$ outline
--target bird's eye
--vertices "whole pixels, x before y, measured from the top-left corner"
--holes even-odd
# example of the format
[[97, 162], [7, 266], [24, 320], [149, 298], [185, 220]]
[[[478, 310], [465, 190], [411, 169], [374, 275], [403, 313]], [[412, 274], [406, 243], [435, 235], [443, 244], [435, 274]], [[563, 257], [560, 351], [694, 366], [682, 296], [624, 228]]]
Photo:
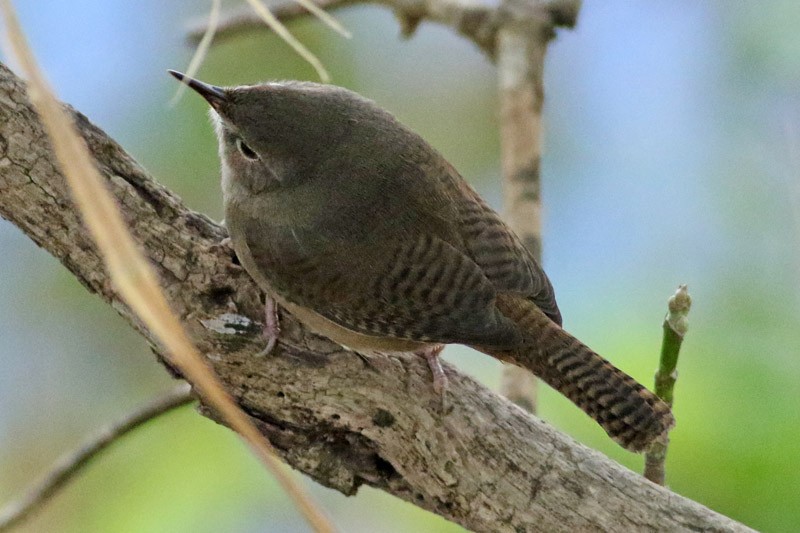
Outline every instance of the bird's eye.
[[258, 159], [258, 154], [247, 145], [241, 138], [237, 138], [236, 143], [237, 147], [240, 152], [245, 158], [250, 160], [254, 160]]

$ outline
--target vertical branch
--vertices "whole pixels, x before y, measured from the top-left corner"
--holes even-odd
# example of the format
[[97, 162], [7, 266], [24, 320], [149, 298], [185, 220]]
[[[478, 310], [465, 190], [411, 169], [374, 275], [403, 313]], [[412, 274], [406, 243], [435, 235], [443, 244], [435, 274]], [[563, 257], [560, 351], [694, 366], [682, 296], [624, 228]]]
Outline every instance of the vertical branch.
[[[501, 139], [501, 152], [505, 213], [507, 221], [536, 259], [541, 262], [542, 240], [541, 222], [542, 214], [540, 168], [542, 149], [542, 113], [544, 98], [544, 61], [548, 43], [555, 36], [555, 26], [574, 26], [581, 6], [581, 0], [539, 0], [534, 2], [539, 11], [538, 16], [517, 17], [515, 12], [529, 7], [529, 3], [506, 0], [501, 9], [507, 17], [506, 22], [498, 29], [495, 49], [500, 97]], [[518, 367], [506, 366], [503, 370], [501, 393], [513, 402], [531, 412], [536, 412], [537, 379], [531, 373]]]
[[[505, 214], [507, 221], [536, 259], [541, 261], [542, 238], [541, 231], [541, 196], [540, 165], [542, 146], [543, 68], [547, 44], [552, 35], [552, 27], [544, 20], [531, 31], [530, 24], [521, 25], [507, 24], [498, 31], [496, 49], [500, 98], [501, 136], [501, 152]], [[537, 379], [531, 373], [523, 369], [509, 365], [504, 367], [500, 392], [513, 402], [531, 412], [536, 412]]]

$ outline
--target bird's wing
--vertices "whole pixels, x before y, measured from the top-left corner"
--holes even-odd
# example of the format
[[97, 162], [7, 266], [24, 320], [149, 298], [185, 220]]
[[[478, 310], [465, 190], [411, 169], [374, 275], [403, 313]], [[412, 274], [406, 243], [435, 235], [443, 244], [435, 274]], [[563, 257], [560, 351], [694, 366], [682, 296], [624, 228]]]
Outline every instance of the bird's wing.
[[498, 292], [507, 292], [524, 296], [534, 302], [552, 320], [561, 326], [561, 316], [556, 301], [552, 285], [539, 263], [522, 243], [519, 238], [465, 181], [457, 175], [451, 166], [450, 178], [451, 182], [450, 187], [455, 190], [453, 201], [458, 213], [459, 222], [458, 227], [464, 252], [476, 263]]
[[[243, 232], [256, 267], [279, 293], [289, 301], [307, 307], [346, 328], [364, 334], [438, 343], [458, 343], [500, 347], [514, 345], [521, 338], [517, 327], [501, 313], [494, 302], [498, 293], [513, 293], [531, 300], [556, 322], [561, 322], [551, 286], [542, 269], [514, 234], [443, 159], [432, 151], [428, 161], [410, 161], [404, 167], [376, 174], [373, 180], [361, 186], [381, 189], [350, 191], [348, 201], [336, 198], [317, 216], [326, 217], [305, 229], [293, 226], [289, 232], [268, 232], [263, 225], [267, 217], [255, 217], [244, 223]], [[364, 195], [369, 201], [353, 202], [354, 194]], [[333, 187], [328, 194], [339, 193]]]
[[267, 239], [261, 239], [257, 221], [244, 228], [250, 254], [256, 266], [281, 296], [294, 303], [310, 309], [347, 329], [369, 335], [438, 343], [459, 343], [503, 347], [513, 346], [519, 339], [516, 329], [494, 306], [495, 290], [478, 265], [467, 256], [443, 240], [429, 233], [411, 234], [404, 232], [384, 236], [386, 244], [379, 250], [368, 242], [312, 249], [308, 246], [294, 247], [288, 241], [275, 248]]

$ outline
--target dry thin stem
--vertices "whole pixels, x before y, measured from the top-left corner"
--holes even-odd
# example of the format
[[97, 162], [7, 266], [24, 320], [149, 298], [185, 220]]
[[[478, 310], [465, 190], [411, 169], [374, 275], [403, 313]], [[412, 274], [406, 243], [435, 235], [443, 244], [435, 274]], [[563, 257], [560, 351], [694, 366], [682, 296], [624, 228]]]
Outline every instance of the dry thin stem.
[[[263, 20], [248, 7], [242, 6], [237, 8], [223, 11], [214, 39], [215, 43], [251, 30], [259, 30], [264, 28]], [[284, 21], [314, 13], [318, 11], [332, 18], [326, 9], [334, 7], [339, 3], [348, 0], [303, 0], [302, 4], [297, 0], [270, 6], [270, 11], [277, 19]], [[187, 31], [187, 39], [190, 44], [196, 44], [206, 32], [207, 22], [199, 21], [190, 22]], [[344, 36], [349, 38], [351, 33], [342, 27], [345, 32]], [[339, 25], [339, 21], [334, 20]]]
[[296, 2], [307, 10], [325, 24], [344, 37], [348, 39], [352, 38], [351, 32], [344, 27], [339, 21], [326, 11], [310, 0], [295, 0]]
[[190, 386], [186, 383], [181, 383], [170, 391], [127, 415], [123, 418], [101, 429], [89, 437], [81, 446], [59, 458], [42, 478], [33, 485], [19, 498], [0, 509], [0, 532], [8, 531], [34, 514], [53, 496], [87, 466], [91, 460], [112, 444], [149, 421], [171, 411], [194, 401]]
[[195, 388], [203, 400], [246, 440], [256, 454], [279, 481], [312, 526], [318, 531], [333, 531], [333, 527], [310, 499], [283, 469], [275, 456], [272, 446], [225, 390], [217, 377], [190, 342], [179, 320], [172, 312], [153, 271], [129, 233], [113, 197], [104, 185], [102, 177], [94, 164], [84, 141], [77, 133], [69, 117], [54, 97], [37, 65], [20, 26], [10, 0], [1, 0], [12, 50], [29, 78], [28, 94], [31, 102], [37, 110], [76, 203], [90, 232], [102, 253], [107, 270], [121, 296], [156, 337], [170, 355], [171, 361]]
[[[219, 21], [221, 9], [221, 0], [212, 0], [212, 5], [207, 25], [205, 31], [185, 72], [187, 77], [191, 78], [195, 77], [206, 56], [214, 37]], [[181, 83], [170, 102], [170, 106], [176, 105], [187, 88], [186, 84]]]
[[317, 57], [311, 52], [297, 39], [288, 30], [270, 11], [263, 3], [258, 0], [247, 0], [251, 7], [266, 25], [280, 37], [314, 68], [323, 83], [328, 83], [330, 80], [330, 75]]
[[[259, 21], [265, 22], [289, 44], [294, 50], [311, 64], [317, 71], [321, 79], [326, 82], [330, 79], [329, 75], [322, 65], [320, 61], [297, 40], [287, 30], [259, 0], [248, 0], [252, 8], [259, 17]], [[186, 70], [186, 76], [195, 77], [214, 39], [220, 20], [221, 0], [212, 0], [212, 6], [207, 23], [203, 24], [203, 32], [194, 54]], [[351, 33], [345, 28], [331, 15], [309, 0], [294, 0], [300, 5], [335, 31], [348, 39], [352, 37]], [[186, 89], [186, 84], [180, 84], [174, 96], [170, 102], [171, 107], [178, 102]], [[278, 25], [273, 27], [272, 22]]]

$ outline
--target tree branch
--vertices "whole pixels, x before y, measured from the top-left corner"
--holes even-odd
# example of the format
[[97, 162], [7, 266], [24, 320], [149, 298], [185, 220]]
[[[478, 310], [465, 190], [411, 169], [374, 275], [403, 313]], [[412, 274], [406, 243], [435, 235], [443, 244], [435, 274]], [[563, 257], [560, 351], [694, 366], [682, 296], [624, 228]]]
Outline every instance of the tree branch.
[[[104, 177], [122, 207], [135, 236], [153, 262], [173, 306], [198, 347], [243, 408], [249, 413], [288, 463], [324, 485], [350, 495], [366, 483], [476, 531], [569, 530], [635, 528], [743, 531], [747, 528], [692, 501], [660, 488], [552, 429], [448, 366], [450, 411], [443, 416], [424, 361], [413, 357], [375, 356], [367, 366], [359, 357], [305, 330], [284, 312], [281, 344], [268, 359], [255, 357], [263, 346], [258, 321], [261, 314], [260, 292], [225, 247], [216, 246], [226, 231], [203, 215], [188, 210], [174, 194], [152, 180], [123, 149], [79, 113], [73, 111], [76, 124], [91, 150]], [[140, 325], [115, 292], [69, 198], [64, 178], [59, 174], [40, 123], [26, 99], [21, 81], [0, 65], [0, 213], [57, 258], [90, 290], [105, 300], [159, 351], [150, 333]]]
[[[412, 35], [421, 21], [425, 20], [448, 26], [474, 43], [490, 57], [494, 58], [498, 31], [501, 27], [510, 24], [522, 26], [547, 22], [551, 29], [555, 26], [571, 27], [575, 24], [580, 1], [572, 0], [507, 0], [499, 4], [485, 3], [479, 0], [314, 0], [315, 5], [328, 11], [358, 4], [368, 4], [383, 5], [392, 10], [400, 21], [402, 33], [406, 37]], [[217, 28], [215, 43], [246, 32], [265, 29], [264, 22], [251, 10], [243, 6], [223, 14]], [[281, 22], [308, 15], [308, 11], [294, 1], [279, 0], [268, 7]], [[197, 44], [204, 34], [208, 21], [200, 20], [189, 24], [186, 35], [190, 43]]]

